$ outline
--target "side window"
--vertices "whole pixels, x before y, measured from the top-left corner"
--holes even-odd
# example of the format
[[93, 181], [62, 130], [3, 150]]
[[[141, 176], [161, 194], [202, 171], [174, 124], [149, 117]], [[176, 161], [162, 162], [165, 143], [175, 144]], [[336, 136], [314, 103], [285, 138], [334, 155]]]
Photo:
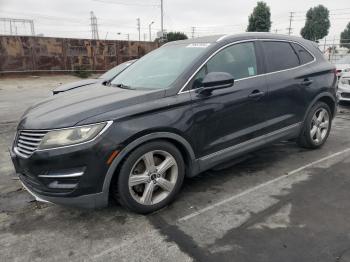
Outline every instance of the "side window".
[[295, 67], [300, 65], [299, 58], [289, 42], [269, 41], [262, 41], [264, 51], [268, 66], [268, 72], [278, 71]]
[[254, 43], [252, 42], [247, 42], [245, 43], [235, 44], [224, 49], [219, 52], [209, 60], [205, 66], [198, 72], [193, 81], [192, 88], [197, 88], [201, 86], [201, 82], [206, 75], [211, 72], [225, 72], [229, 73], [233, 76], [235, 80], [257, 75], [257, 64], [255, 52]]
[[298, 55], [300, 59], [300, 63], [303, 64], [305, 64], [310, 62], [314, 60], [314, 57], [304, 48], [298, 44], [294, 43], [292, 43], [292, 44]]

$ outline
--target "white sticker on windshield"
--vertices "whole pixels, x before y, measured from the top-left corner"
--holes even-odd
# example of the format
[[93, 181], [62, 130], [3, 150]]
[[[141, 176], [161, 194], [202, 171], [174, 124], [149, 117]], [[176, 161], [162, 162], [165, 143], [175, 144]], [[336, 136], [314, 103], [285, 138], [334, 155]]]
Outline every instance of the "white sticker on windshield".
[[209, 46], [211, 44], [209, 43], [193, 43], [186, 46], [188, 48], [205, 48]]
[[255, 71], [254, 67], [248, 67], [248, 72], [250, 77], [251, 76], [255, 75]]

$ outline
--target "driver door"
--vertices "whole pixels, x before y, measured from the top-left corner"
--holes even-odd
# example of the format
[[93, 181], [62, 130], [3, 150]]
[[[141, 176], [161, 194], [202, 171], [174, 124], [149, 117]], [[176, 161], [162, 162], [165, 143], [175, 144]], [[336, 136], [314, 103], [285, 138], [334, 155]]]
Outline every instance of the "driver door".
[[223, 160], [220, 156], [228, 158], [230, 149], [235, 150], [249, 145], [248, 141], [252, 140], [263, 135], [267, 132], [267, 118], [265, 113], [267, 109], [267, 89], [264, 75], [259, 76], [261, 70], [256, 52], [254, 41], [234, 44], [220, 51], [216, 54], [207, 62], [190, 82], [191, 88], [194, 89], [201, 87], [201, 82], [207, 73], [214, 72], [225, 72], [229, 73], [234, 77], [235, 81], [233, 87], [215, 90], [209, 95], [200, 94], [193, 89], [191, 92], [194, 126], [195, 142], [199, 158], [206, 164], [213, 164], [213, 162]]

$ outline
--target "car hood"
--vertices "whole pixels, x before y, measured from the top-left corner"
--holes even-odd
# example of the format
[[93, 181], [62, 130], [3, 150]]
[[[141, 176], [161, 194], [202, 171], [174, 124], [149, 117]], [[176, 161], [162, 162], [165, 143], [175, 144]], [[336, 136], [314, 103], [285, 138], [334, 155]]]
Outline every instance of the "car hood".
[[[154, 90], [152, 91], [130, 90], [113, 87], [108, 87], [100, 85], [95, 85], [90, 88], [81, 90], [73, 90], [69, 92], [53, 96], [29, 108], [22, 117], [18, 126], [18, 129], [49, 129], [67, 127], [73, 126], [82, 121], [91, 117], [95, 116], [114, 110], [123, 109], [137, 105], [147, 102], [153, 101], [164, 96], [164, 91]], [[107, 119], [101, 119], [101, 121], [105, 121]]]
[[350, 64], [336, 64], [336, 69], [339, 70], [343, 70], [347, 68], [350, 68]]
[[95, 84], [103, 81], [103, 79], [86, 79], [82, 80], [70, 83], [64, 84], [59, 86], [53, 90], [53, 94], [55, 94], [63, 92], [74, 89], [80, 87]]

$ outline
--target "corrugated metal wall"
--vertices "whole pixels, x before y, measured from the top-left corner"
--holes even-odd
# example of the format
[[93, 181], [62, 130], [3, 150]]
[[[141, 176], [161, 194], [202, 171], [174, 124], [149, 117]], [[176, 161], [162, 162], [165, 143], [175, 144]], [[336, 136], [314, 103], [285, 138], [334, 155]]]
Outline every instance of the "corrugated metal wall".
[[81, 68], [88, 70], [106, 70], [116, 65], [128, 60], [138, 58], [158, 47], [158, 43], [148, 42], [122, 41], [79, 39], [42, 37], [20, 36], [0, 36], [0, 72], [23, 71], [72, 71], [76, 69]]

